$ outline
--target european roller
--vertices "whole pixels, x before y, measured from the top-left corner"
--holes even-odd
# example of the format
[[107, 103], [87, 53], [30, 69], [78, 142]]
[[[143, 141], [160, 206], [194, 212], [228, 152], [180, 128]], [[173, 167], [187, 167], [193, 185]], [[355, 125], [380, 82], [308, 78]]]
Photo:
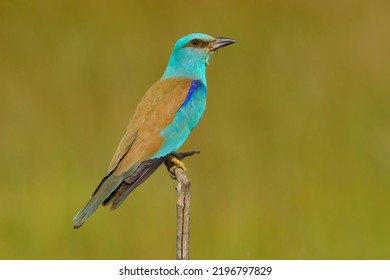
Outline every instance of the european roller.
[[125, 133], [118, 146], [109, 166], [107, 173], [84, 207], [77, 214], [73, 220], [75, 228], [79, 228], [96, 210], [101, 205], [111, 205], [112, 210], [116, 209], [132, 191], [149, 177], [167, 158], [171, 154], [178, 150], [186, 140], [191, 132], [197, 125], [202, 117], [206, 104], [206, 68], [210, 61], [211, 56], [220, 48], [235, 43], [233, 39], [217, 37], [199, 33], [194, 33], [179, 39], [175, 44], [166, 69], [161, 79], [151, 86], [138, 105]]

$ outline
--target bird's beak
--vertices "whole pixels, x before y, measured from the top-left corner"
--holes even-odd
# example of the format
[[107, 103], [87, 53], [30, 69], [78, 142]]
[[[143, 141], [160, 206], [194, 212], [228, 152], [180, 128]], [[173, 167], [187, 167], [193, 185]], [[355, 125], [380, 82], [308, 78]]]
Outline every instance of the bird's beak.
[[213, 51], [214, 51], [220, 48], [227, 46], [231, 44], [236, 43], [236, 41], [232, 39], [228, 38], [216, 37], [216, 41], [211, 44], [210, 46], [210, 50]]

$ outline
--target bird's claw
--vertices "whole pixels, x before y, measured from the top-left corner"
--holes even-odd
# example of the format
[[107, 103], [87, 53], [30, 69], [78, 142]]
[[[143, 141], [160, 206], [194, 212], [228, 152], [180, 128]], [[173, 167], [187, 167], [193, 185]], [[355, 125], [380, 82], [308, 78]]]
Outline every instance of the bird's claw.
[[187, 171], [187, 169], [183, 161], [173, 155], [171, 155], [166, 159], [165, 164], [170, 174], [171, 178], [176, 180], [175, 170], [178, 168], [180, 168], [184, 170], [185, 171]]
[[177, 167], [178, 166], [173, 166], [169, 168], [167, 168], [170, 174], [170, 177], [175, 180], [177, 179], [176, 174], [175, 176], [175, 172], [174, 172]]

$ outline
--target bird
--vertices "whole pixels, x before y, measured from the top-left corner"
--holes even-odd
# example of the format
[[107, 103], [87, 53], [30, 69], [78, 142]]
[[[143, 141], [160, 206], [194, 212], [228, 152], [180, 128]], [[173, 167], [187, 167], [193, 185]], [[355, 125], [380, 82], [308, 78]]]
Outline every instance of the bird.
[[175, 43], [165, 71], [160, 79], [149, 88], [138, 105], [116, 150], [106, 173], [98, 186], [90, 198], [73, 219], [74, 229], [80, 228], [85, 222], [97, 209], [101, 205], [111, 205], [111, 210], [117, 209], [129, 194], [149, 177], [171, 154], [176, 152], [183, 144], [202, 118], [206, 105], [206, 92], [207, 88], [206, 75], [206, 69], [213, 54], [221, 48], [237, 42], [233, 39], [222, 37], [215, 37], [201, 33], [192, 33], [181, 38]]

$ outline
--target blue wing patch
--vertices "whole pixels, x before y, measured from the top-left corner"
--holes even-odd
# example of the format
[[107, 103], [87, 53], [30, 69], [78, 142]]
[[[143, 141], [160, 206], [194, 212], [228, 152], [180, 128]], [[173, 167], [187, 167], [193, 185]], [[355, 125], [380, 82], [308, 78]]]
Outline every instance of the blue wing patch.
[[190, 86], [189, 91], [187, 95], [186, 99], [182, 105], [181, 108], [187, 106], [188, 103], [192, 100], [194, 93], [196, 93], [200, 88], [204, 87], [204, 91], [206, 94], [206, 89], [203, 84], [200, 80], [193, 80]]

